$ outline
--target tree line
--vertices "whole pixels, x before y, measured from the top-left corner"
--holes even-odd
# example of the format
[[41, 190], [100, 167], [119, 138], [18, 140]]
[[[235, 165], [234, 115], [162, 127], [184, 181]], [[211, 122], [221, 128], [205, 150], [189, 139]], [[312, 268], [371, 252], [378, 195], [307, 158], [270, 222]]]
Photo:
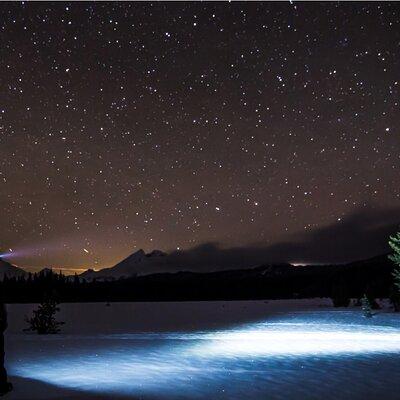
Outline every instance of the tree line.
[[40, 302], [47, 296], [52, 296], [59, 302], [104, 302], [127, 301], [164, 301], [207, 300], [237, 300], [293, 298], [332, 297], [336, 306], [347, 306], [350, 298], [362, 298], [365, 294], [370, 298], [396, 298], [397, 291], [393, 275], [396, 270], [394, 263], [385, 255], [368, 260], [340, 265], [323, 265], [293, 266], [289, 264], [265, 265], [250, 269], [235, 270], [203, 273], [188, 272], [164, 273], [106, 281], [97, 280], [87, 281], [77, 276], [68, 276], [48, 270], [22, 277], [8, 278], [6, 275], [0, 285], [0, 290], [5, 303], [27, 303]]

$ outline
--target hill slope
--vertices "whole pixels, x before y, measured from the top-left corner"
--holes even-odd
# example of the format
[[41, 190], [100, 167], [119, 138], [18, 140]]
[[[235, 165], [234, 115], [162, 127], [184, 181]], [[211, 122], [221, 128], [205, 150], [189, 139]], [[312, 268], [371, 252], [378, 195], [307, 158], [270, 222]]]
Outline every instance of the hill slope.
[[0, 277], [1, 281], [6, 275], [8, 278], [15, 277], [23, 276], [27, 273], [24, 270], [9, 263], [0, 258]]

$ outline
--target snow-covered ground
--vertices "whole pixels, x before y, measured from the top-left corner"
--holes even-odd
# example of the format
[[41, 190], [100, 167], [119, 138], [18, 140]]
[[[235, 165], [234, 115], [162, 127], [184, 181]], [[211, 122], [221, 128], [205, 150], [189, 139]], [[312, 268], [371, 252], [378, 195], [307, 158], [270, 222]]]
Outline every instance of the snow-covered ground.
[[67, 322], [60, 335], [44, 336], [23, 333], [25, 315], [29, 314], [35, 305], [12, 305], [8, 306], [10, 325], [6, 336], [7, 368], [15, 389], [8, 399], [113, 399], [117, 398], [146, 399], [292, 399], [300, 400], [328, 399], [399, 399], [400, 387], [400, 314], [380, 312], [371, 319], [364, 318], [359, 308], [333, 309], [329, 299], [311, 300], [160, 303], [114, 303], [107, 307], [104, 303], [92, 304], [62, 304], [59, 319]]

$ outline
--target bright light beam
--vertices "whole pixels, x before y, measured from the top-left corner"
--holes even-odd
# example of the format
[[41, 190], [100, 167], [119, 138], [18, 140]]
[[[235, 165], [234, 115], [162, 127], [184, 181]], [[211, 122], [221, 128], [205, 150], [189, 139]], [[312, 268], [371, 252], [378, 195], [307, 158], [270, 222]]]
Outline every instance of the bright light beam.
[[0, 258], [9, 258], [15, 255], [14, 254], [13, 252], [7, 252], [5, 253], [0, 253]]
[[[25, 356], [10, 365], [10, 374], [42, 381], [57, 386], [91, 392], [143, 394], [148, 393], [155, 394], [193, 391], [193, 385], [204, 391], [210, 384], [210, 380], [215, 384], [226, 379], [227, 372], [237, 368], [241, 371], [245, 371], [249, 360], [257, 365], [258, 370], [269, 370], [267, 364], [277, 358], [296, 363], [297, 357], [322, 356], [338, 358], [356, 354], [395, 353], [400, 352], [400, 333], [393, 327], [370, 325], [351, 325], [308, 321], [300, 323], [268, 323], [248, 325], [235, 329], [209, 332], [157, 334], [149, 333], [118, 335], [100, 335], [93, 338], [89, 347], [84, 346], [85, 337], [77, 336], [68, 349], [62, 336], [54, 342], [46, 342], [46, 351], [38, 358]], [[49, 346], [58, 342], [60, 347], [55, 352], [48, 352]], [[72, 351], [77, 345], [79, 350]]]
[[[261, 357], [323, 355], [379, 352], [380, 353], [400, 351], [400, 334], [387, 329], [369, 331], [367, 326], [358, 326], [349, 331], [337, 326], [337, 330], [309, 329], [305, 326], [301, 329], [292, 330], [290, 324], [281, 324], [280, 329], [252, 330], [245, 330], [221, 333], [217, 333], [212, 340], [194, 349], [195, 352], [207, 353], [211, 356], [234, 357]], [[297, 329], [299, 324], [294, 324]], [[274, 327], [273, 323], [270, 328]]]

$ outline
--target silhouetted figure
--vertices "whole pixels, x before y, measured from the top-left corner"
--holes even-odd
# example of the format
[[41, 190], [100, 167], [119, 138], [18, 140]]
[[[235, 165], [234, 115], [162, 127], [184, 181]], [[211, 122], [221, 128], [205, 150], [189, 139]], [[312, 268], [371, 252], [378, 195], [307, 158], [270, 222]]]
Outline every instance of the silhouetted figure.
[[8, 381], [7, 372], [4, 366], [4, 358], [5, 354], [4, 349], [4, 332], [7, 327], [7, 313], [6, 309], [5, 304], [1, 302], [0, 305], [0, 396], [4, 395], [12, 390], [12, 384]]

